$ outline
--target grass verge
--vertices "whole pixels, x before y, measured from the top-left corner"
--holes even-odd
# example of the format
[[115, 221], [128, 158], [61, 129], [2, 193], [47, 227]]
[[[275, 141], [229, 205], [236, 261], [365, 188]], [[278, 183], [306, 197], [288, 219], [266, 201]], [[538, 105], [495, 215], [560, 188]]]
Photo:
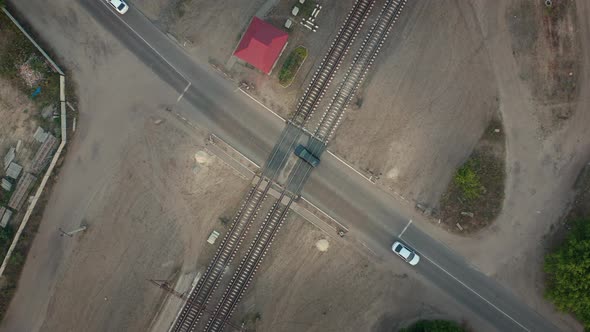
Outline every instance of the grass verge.
[[281, 85], [285, 87], [291, 84], [302, 63], [307, 58], [308, 52], [306, 48], [302, 46], [298, 46], [289, 54], [284, 63], [279, 73], [279, 81]]
[[[41, 109], [49, 105], [53, 105], [57, 108], [59, 101], [59, 74], [55, 73], [45, 59], [4, 13], [0, 12], [0, 76], [8, 81], [28, 96], [34, 103], [36, 107], [35, 113], [40, 114]], [[52, 130], [59, 137], [58, 126], [51, 121], [47, 121], [48, 129]]]
[[301, 6], [300, 13], [301, 16], [306, 18], [310, 17], [313, 12], [314, 7], [315, 9], [316, 3], [316, 2], [312, 0], [306, 0], [304, 4], [302, 6], [298, 1], [297, 4]]
[[492, 120], [467, 161], [458, 169], [441, 200], [440, 215], [441, 221], [447, 229], [457, 232], [464, 233], [474, 232], [490, 224], [500, 213], [504, 197], [505, 173], [505, 142], [501, 123], [497, 120]]
[[464, 327], [457, 323], [452, 321], [442, 320], [421, 320], [408, 327], [400, 329], [399, 332], [467, 332], [468, 330]]

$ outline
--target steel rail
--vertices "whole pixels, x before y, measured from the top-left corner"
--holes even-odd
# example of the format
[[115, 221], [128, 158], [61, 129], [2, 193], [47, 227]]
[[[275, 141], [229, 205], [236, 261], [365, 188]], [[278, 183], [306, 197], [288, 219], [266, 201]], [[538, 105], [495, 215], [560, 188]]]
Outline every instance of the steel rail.
[[[267, 215], [248, 251], [240, 263], [224, 293], [222, 298], [216, 307], [205, 328], [205, 331], [221, 331], [230, 318], [237, 304], [241, 299], [246, 290], [262, 262], [280, 228], [285, 220], [290, 210], [290, 206], [294, 202], [295, 198], [290, 195], [287, 189], [292, 182], [306, 178], [312, 167], [307, 164], [298, 164], [296, 171], [291, 173], [287, 184]], [[305, 175], [297, 180], [294, 175], [296, 174], [300, 167], [305, 167]], [[305, 181], [299, 181], [297, 190], [300, 190]], [[289, 198], [286, 204], [281, 204], [285, 196]]]
[[405, 4], [406, 0], [388, 0], [383, 7], [378, 18], [363, 42], [343, 80], [322, 117], [315, 131], [314, 136], [324, 142], [326, 145], [334, 133], [341, 120], [343, 115], [351, 100], [360, 86], [374, 60], [379, 52]]
[[295, 124], [303, 128], [317, 107], [334, 76], [355, 38], [359, 32], [367, 18], [374, 4], [374, 0], [357, 0], [348, 14], [329, 50], [316, 70], [309, 85], [300, 100], [296, 108], [296, 111], [291, 120]]

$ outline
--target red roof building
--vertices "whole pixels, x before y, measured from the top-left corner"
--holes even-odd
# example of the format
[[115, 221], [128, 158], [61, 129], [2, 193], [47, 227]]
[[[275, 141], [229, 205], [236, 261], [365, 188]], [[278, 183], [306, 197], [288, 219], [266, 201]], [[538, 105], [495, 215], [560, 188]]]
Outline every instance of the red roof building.
[[252, 65], [266, 74], [270, 74], [277, 60], [285, 47], [287, 43], [288, 37], [287, 33], [254, 16], [251, 22], [234, 53], [234, 55]]

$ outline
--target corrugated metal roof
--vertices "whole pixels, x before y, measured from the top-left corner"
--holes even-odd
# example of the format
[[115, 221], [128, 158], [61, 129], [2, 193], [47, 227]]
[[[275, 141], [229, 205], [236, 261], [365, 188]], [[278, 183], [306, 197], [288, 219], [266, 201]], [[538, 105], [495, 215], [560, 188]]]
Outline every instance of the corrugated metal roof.
[[12, 211], [8, 210], [3, 207], [0, 209], [4, 209], [3, 215], [2, 216], [2, 211], [0, 211], [0, 227], [5, 228], [7, 225], [12, 215]]
[[6, 171], [6, 176], [16, 180], [19, 176], [22, 170], [22, 166], [19, 165], [14, 162], [12, 162]]

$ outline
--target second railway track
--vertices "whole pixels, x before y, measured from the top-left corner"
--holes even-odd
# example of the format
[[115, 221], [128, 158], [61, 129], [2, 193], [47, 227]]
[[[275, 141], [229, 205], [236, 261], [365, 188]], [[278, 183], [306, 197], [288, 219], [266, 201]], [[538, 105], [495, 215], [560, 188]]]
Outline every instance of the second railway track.
[[[221, 300], [216, 307], [205, 328], [206, 332], [222, 331], [234, 310], [253, 278], [263, 260], [280, 228], [287, 217], [291, 205], [295, 199], [287, 189], [292, 182], [295, 182], [296, 191], [300, 191], [304, 183], [301, 179], [295, 176], [297, 170], [290, 174], [287, 184], [265, 218], [256, 236], [237, 269], [234, 273], [230, 282], [225, 291]], [[296, 167], [308, 173], [312, 170], [304, 164], [298, 164]]]
[[387, 37], [392, 27], [396, 21], [407, 0], [387, 0], [380, 13], [376, 21], [363, 41], [362, 46], [356, 54], [353, 61], [342, 82], [339, 86], [316, 128], [314, 136], [327, 145], [329, 140], [334, 133], [351, 99], [356, 93], [370, 67]]

